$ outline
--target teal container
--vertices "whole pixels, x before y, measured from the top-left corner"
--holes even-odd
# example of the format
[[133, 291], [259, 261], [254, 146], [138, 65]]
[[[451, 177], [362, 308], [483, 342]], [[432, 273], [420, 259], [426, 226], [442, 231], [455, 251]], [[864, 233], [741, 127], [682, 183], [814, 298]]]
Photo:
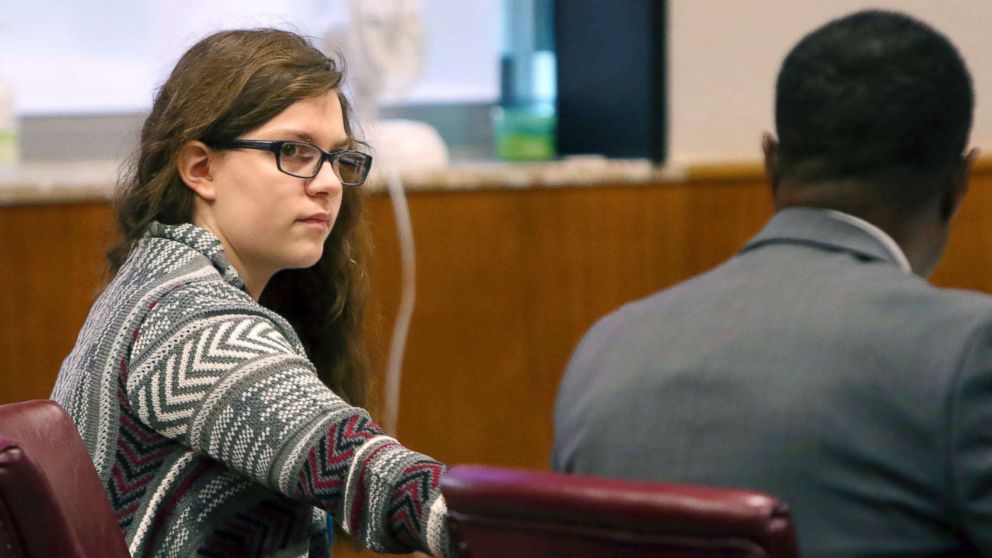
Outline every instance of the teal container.
[[537, 103], [529, 105], [507, 106], [498, 106], [493, 109], [493, 125], [497, 158], [506, 161], [540, 161], [553, 159], [555, 155], [556, 120], [554, 105], [546, 103]]
[[503, 49], [500, 62], [500, 100], [492, 112], [492, 127], [497, 158], [507, 161], [539, 161], [553, 159], [556, 155], [555, 143], [556, 133], [555, 99], [556, 95], [556, 64], [552, 34], [552, 0], [503, 0]]

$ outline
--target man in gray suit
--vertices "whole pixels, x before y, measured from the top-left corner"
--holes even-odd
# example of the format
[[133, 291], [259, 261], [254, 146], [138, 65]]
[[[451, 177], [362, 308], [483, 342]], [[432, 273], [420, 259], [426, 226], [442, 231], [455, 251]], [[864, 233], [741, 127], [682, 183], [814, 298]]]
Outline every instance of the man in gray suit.
[[951, 219], [964, 193], [975, 152], [965, 153], [973, 106], [970, 76], [956, 49], [940, 34], [914, 19], [888, 12], [862, 12], [829, 23], [806, 36], [786, 57], [777, 80], [776, 123], [779, 141], [766, 134], [763, 147], [777, 213], [762, 231], [728, 262], [691, 280], [624, 307], [600, 321], [579, 344], [562, 382], [555, 411], [554, 469], [575, 473], [759, 489], [779, 496], [792, 507], [803, 556], [992, 556], [992, 299], [982, 294], [936, 288], [925, 280], [941, 257]]

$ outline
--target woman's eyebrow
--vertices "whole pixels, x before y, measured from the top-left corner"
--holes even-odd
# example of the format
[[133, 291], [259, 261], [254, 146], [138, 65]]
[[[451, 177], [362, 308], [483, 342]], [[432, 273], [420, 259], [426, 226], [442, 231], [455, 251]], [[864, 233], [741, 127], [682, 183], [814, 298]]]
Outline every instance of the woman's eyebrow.
[[296, 129], [291, 129], [287, 128], [285, 129], [277, 129], [270, 132], [269, 133], [276, 136], [290, 136], [294, 139], [311, 143], [313, 143], [313, 137], [309, 133]]
[[[320, 146], [311, 134], [302, 130], [290, 128], [281, 129], [273, 130], [270, 134], [277, 135], [287, 135], [292, 137], [297, 140]], [[352, 138], [346, 136], [329, 146], [330, 150], [345, 149], [353, 146], [353, 142]]]

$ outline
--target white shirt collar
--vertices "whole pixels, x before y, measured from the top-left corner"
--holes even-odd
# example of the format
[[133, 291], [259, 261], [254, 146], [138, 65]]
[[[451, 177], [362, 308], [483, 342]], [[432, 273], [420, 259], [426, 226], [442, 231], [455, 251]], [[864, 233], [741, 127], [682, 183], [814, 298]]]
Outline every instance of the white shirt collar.
[[877, 240], [884, 246], [894, 259], [899, 268], [906, 273], [913, 273], [911, 266], [905, 254], [896, 242], [886, 233], [876, 226], [858, 217], [835, 210], [831, 209], [822, 209], [826, 214], [833, 218], [850, 224], [862, 230]]

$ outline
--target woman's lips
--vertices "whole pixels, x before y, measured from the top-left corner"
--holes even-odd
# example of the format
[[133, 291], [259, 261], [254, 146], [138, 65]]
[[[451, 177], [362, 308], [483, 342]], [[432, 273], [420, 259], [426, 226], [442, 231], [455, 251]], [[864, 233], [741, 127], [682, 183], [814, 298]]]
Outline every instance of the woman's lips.
[[330, 227], [330, 215], [326, 214], [316, 214], [298, 220], [299, 222], [312, 227], [325, 229]]

